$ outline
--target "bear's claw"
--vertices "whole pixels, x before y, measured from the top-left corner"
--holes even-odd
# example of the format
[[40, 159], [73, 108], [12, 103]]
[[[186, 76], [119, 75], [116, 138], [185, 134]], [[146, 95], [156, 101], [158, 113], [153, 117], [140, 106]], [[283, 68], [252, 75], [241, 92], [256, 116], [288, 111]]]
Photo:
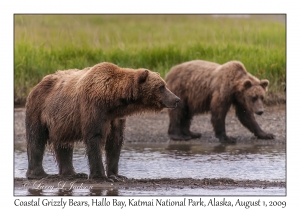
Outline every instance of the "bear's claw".
[[231, 144], [235, 144], [236, 142], [236, 138], [232, 137], [224, 136], [220, 136], [218, 137], [217, 137], [221, 143]]
[[260, 139], [274, 139], [275, 137], [276, 136], [270, 133], [265, 133], [263, 134], [257, 135], [257, 138]]
[[113, 180], [115, 182], [121, 182], [129, 178], [126, 177], [121, 175], [110, 175], [108, 178]]
[[36, 174], [27, 172], [26, 177], [27, 175], [27, 179], [40, 179], [50, 176], [46, 173], [44, 172], [38, 173], [34, 173]]
[[201, 133], [191, 132], [190, 131], [190, 135], [192, 139], [197, 138], [201, 138], [202, 134]]
[[84, 173], [76, 173], [74, 176], [74, 178], [88, 178], [88, 175]]

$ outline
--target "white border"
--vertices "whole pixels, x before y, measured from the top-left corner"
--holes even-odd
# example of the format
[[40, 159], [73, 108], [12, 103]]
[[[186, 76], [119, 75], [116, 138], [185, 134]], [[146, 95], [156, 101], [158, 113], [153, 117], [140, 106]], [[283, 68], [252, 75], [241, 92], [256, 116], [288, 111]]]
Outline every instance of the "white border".
[[299, 68], [298, 63], [299, 59], [299, 55], [298, 51], [300, 46], [299, 41], [299, 11], [296, 10], [297, 6], [294, 0], [290, 2], [282, 1], [263, 1], [259, 0], [243, 1], [239, 0], [231, 1], [193, 1], [189, 0], [181, 1], [168, 1], [164, 2], [155, 0], [149, 1], [83, 1], [82, 4], [77, 4], [73, 1], [59, 1], [55, 0], [51, 1], [16, 1], [2, 2], [0, 7], [1, 13], [1, 32], [0, 39], [2, 68], [1, 69], [1, 107], [0, 111], [1, 121], [0, 129], [1, 129], [2, 148], [1, 155], [2, 176], [1, 193], [1, 206], [5, 207], [14, 208], [13, 201], [16, 199], [13, 196], [13, 112], [13, 14], [18, 13], [149, 13], [153, 14], [158, 13], [203, 13], [207, 14], [216, 13], [287, 13], [287, 103], [287, 157], [288, 161], [287, 182], [287, 197], [280, 198], [276, 197], [274, 199], [287, 201], [288, 205], [285, 209], [297, 209], [294, 207], [299, 206], [298, 199], [299, 184], [296, 179], [299, 175], [299, 132], [299, 114], [300, 108], [299, 99]]

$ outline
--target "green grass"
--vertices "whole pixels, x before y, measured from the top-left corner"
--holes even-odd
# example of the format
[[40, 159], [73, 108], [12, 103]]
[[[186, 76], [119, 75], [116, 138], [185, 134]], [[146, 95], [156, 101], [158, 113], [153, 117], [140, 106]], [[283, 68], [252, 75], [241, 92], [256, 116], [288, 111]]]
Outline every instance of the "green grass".
[[111, 62], [123, 67], [137, 68], [141, 67], [160, 72], [163, 78], [172, 66], [189, 60], [198, 59], [207, 60], [222, 63], [232, 60], [239, 60], [243, 62], [248, 71], [259, 78], [265, 78], [270, 80], [269, 90], [276, 93], [284, 91], [286, 78], [286, 35], [284, 23], [257, 16], [249, 18], [216, 18], [206, 15], [15, 15], [14, 20], [15, 24], [14, 69], [14, 94], [15, 102], [24, 100], [33, 86], [37, 84], [45, 75], [64, 69], [76, 68], [80, 69], [105, 61]]

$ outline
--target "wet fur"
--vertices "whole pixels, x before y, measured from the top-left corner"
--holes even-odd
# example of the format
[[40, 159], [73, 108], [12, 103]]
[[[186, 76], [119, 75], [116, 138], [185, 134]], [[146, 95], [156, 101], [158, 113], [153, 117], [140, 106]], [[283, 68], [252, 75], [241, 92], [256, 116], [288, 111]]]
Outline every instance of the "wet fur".
[[102, 161], [102, 157], [104, 154], [99, 147], [105, 148], [107, 161], [106, 168], [107, 176], [118, 176], [118, 164], [120, 153], [124, 138], [123, 136], [126, 120], [126, 116], [136, 113], [148, 111], [157, 111], [161, 110], [165, 107], [175, 107], [180, 99], [172, 93], [165, 87], [166, 83], [157, 73], [144, 69], [137, 69], [121, 68], [111, 63], [104, 62], [82, 70], [75, 69], [62, 71], [46, 76], [30, 93], [27, 99], [26, 106], [26, 130], [28, 161], [28, 165], [27, 178], [40, 178], [46, 176], [42, 165], [42, 161], [46, 143], [48, 142], [54, 150], [59, 168], [59, 175], [63, 176], [76, 175], [72, 164], [73, 146], [75, 141], [82, 141], [85, 143], [90, 169], [90, 178], [106, 178], [105, 170]]

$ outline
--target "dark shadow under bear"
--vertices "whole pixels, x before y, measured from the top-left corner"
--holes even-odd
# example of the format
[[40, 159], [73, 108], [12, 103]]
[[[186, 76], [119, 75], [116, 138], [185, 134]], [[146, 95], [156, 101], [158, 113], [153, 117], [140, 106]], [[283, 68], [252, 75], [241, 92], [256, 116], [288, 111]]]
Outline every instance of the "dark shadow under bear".
[[[28, 168], [26, 176], [33, 179], [47, 176], [42, 166], [43, 156], [47, 142], [50, 144], [54, 151], [58, 165], [60, 176], [77, 176], [72, 163], [74, 142], [81, 141], [85, 142], [90, 171], [90, 178], [95, 179], [100, 179], [107, 180], [108, 176], [110, 181], [125, 177], [118, 174], [118, 166], [121, 149], [123, 144], [125, 123], [125, 117], [131, 114], [148, 111], [158, 111], [164, 108], [175, 108], [180, 99], [166, 88], [166, 82], [156, 73], [143, 68], [137, 70], [125, 68], [120, 68], [113, 64], [104, 62], [82, 70], [77, 69], [62, 71], [44, 77], [42, 81], [34, 87], [27, 98], [25, 119], [28, 161]], [[104, 148], [106, 156], [106, 174], [102, 159], [104, 154], [102, 148]]]
[[222, 142], [235, 143], [235, 138], [226, 136], [225, 125], [225, 119], [228, 111], [232, 104], [235, 108], [237, 117], [244, 126], [256, 136], [261, 139], [273, 139], [275, 135], [266, 133], [263, 131], [255, 120], [254, 113], [259, 115], [263, 114], [263, 102], [269, 81], [267, 80], [260, 80], [248, 73], [242, 63], [237, 61], [231, 61], [221, 65], [216, 63], [198, 60], [194, 60], [174, 66], [167, 75], [165, 79], [170, 90], [175, 94], [181, 98], [181, 101], [176, 109], [169, 110], [169, 120], [170, 118], [168, 133], [171, 139], [176, 140], [187, 140], [201, 137], [201, 133], [194, 133], [190, 131], [191, 120], [194, 115], [200, 113], [211, 112], [211, 121], [215, 132], [215, 136]]

